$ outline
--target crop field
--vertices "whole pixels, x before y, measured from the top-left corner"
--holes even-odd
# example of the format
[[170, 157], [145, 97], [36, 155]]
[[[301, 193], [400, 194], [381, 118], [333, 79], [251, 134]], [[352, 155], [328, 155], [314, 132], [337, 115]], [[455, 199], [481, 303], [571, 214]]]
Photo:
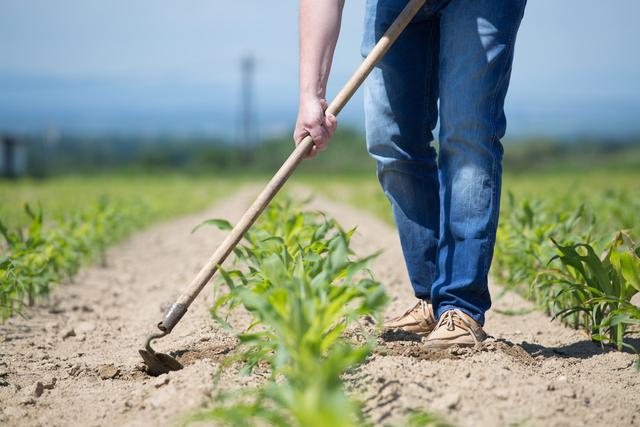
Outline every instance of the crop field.
[[506, 174], [500, 224], [492, 272], [494, 305], [486, 324], [492, 337], [478, 349], [435, 353], [424, 350], [419, 339], [383, 335], [381, 321], [412, 302], [387, 202], [372, 176], [303, 174], [261, 217], [219, 272], [212, 291], [199, 299], [172, 336], [162, 343], [186, 368], [155, 378], [146, 374], [135, 354], [141, 340], [182, 285], [190, 280], [256, 193], [256, 180], [176, 176], [149, 178], [114, 176], [0, 183], [2, 225], [1, 302], [3, 348], [0, 355], [0, 420], [11, 425], [26, 418], [28, 426], [58, 418], [63, 425], [142, 425], [155, 424], [316, 426], [405, 425], [546, 425], [551, 418], [561, 425], [629, 424], [640, 409], [640, 378], [638, 356], [640, 349], [640, 227], [635, 219], [640, 208], [640, 175], [632, 171], [597, 171], [588, 175], [569, 172]]
[[131, 233], [159, 220], [205, 208], [217, 197], [228, 191], [231, 184], [222, 180], [188, 179], [177, 177], [146, 178], [116, 177], [85, 177], [57, 179], [43, 182], [25, 181], [18, 183], [0, 183], [0, 197], [3, 201], [0, 211], [0, 319], [19, 313], [24, 304], [33, 305], [36, 298], [48, 295], [52, 285], [72, 279], [82, 265], [97, 260], [106, 265], [106, 251], [109, 246]]
[[602, 2], [512, 0], [507, 3], [423, 0], [198, 2], [137, 1], [118, 8], [110, 1], [0, 1], [0, 167], [0, 427], [640, 427], [640, 57], [638, 53], [640, 0], [621, 0], [603, 9]]
[[[573, 327], [582, 329], [594, 340], [636, 353], [640, 351], [637, 338], [632, 345], [623, 338], [630, 333], [637, 337], [640, 330], [640, 300], [630, 301], [640, 290], [640, 222], [637, 217], [640, 210], [640, 173], [634, 172], [597, 171], [593, 173], [556, 172], [550, 173], [534, 173], [505, 176], [499, 226], [492, 272], [495, 281], [533, 301], [539, 309]], [[319, 187], [325, 194], [358, 206], [364, 206], [389, 223], [394, 222], [386, 200], [379, 190], [377, 183], [353, 181], [346, 191], [341, 182], [337, 180], [322, 183]]]

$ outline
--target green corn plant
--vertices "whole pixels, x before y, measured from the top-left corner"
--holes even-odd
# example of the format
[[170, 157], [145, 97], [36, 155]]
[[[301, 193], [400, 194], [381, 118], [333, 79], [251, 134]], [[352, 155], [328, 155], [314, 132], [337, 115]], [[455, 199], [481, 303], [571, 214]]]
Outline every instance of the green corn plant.
[[501, 223], [498, 229], [495, 252], [494, 272], [500, 282], [515, 290], [534, 302], [548, 313], [552, 311], [551, 307], [546, 306], [546, 299], [544, 293], [537, 287], [533, 285], [539, 272], [544, 268], [548, 260], [553, 256], [555, 249], [550, 238], [554, 236], [561, 238], [577, 233], [587, 242], [592, 240], [591, 234], [595, 218], [590, 214], [586, 212], [584, 205], [580, 205], [572, 212], [561, 211], [555, 212], [542, 202], [525, 200], [517, 204], [512, 193], [508, 193], [507, 203], [503, 210], [506, 217]]
[[[255, 319], [248, 329], [237, 334], [241, 348], [239, 358], [246, 362], [245, 373], [264, 362], [270, 367], [271, 380], [265, 385], [252, 391], [252, 397], [236, 397], [231, 405], [223, 405], [196, 415], [193, 419], [214, 418], [232, 425], [253, 425], [257, 419], [273, 425], [325, 426], [350, 426], [363, 425], [364, 421], [358, 405], [345, 395], [340, 378], [345, 371], [363, 361], [369, 353], [375, 340], [363, 328], [359, 328], [365, 342], [356, 346], [345, 338], [343, 334], [363, 316], [379, 317], [386, 300], [381, 284], [372, 279], [366, 267], [371, 257], [353, 260], [349, 242], [353, 231], [345, 232], [333, 220], [318, 212], [303, 212], [288, 199], [268, 209], [263, 217], [247, 235], [244, 243], [234, 251], [242, 268], [220, 272], [224, 280], [215, 287], [227, 286], [227, 293], [217, 296], [212, 312], [215, 319], [228, 329], [233, 330], [222, 311], [242, 304]], [[230, 227], [225, 221], [216, 220], [207, 222], [223, 228]]]
[[572, 318], [571, 324], [575, 327], [583, 327], [593, 339], [604, 344], [613, 344], [619, 351], [625, 347], [637, 353], [636, 349], [624, 341], [625, 335], [640, 324], [640, 309], [631, 303], [631, 298], [640, 291], [640, 248], [625, 231], [620, 231], [606, 247], [602, 255], [598, 256], [593, 246], [586, 243], [564, 244], [553, 241], [558, 253], [549, 261], [560, 265], [541, 272], [538, 284], [545, 294], [556, 316], [563, 319]]

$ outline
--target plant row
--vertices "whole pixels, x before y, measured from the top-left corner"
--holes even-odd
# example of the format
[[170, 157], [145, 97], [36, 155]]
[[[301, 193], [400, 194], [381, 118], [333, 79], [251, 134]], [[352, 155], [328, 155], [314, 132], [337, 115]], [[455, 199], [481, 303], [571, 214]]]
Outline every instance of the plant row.
[[117, 203], [105, 198], [101, 198], [87, 209], [46, 221], [42, 209], [35, 209], [29, 205], [25, 205], [25, 211], [29, 219], [28, 226], [10, 228], [0, 221], [0, 310], [0, 318], [4, 320], [20, 311], [26, 305], [32, 305], [38, 297], [43, 297], [48, 295], [53, 285], [72, 278], [82, 265], [90, 261], [100, 260], [105, 264], [105, 252], [108, 246], [144, 224], [149, 217], [149, 210], [144, 203]]
[[[634, 295], [640, 291], [640, 248], [630, 235], [638, 228], [629, 212], [637, 211], [631, 205], [635, 202], [640, 208], [640, 198], [631, 198], [625, 193], [610, 192], [590, 207], [580, 204], [571, 212], [566, 212], [567, 200], [550, 200], [546, 202], [524, 200], [517, 202], [511, 193], [503, 210], [503, 218], [498, 231], [494, 271], [500, 282], [528, 297], [549, 314], [561, 318], [567, 325], [584, 330], [595, 340], [603, 344], [612, 344], [619, 350], [625, 348], [638, 351], [624, 339], [631, 333], [637, 333], [640, 322], [640, 308], [630, 302]], [[631, 228], [615, 232], [615, 225]]]
[[[239, 392], [220, 391], [214, 408], [197, 414], [191, 421], [215, 420], [234, 426], [262, 425], [319, 427], [367, 425], [359, 404], [346, 395], [341, 379], [344, 373], [365, 360], [376, 340], [359, 321], [363, 316], [378, 320], [387, 300], [381, 284], [373, 279], [366, 266], [373, 257], [355, 258], [350, 246], [352, 231], [345, 231], [333, 220], [318, 212], [301, 211], [299, 206], [288, 200], [273, 205], [247, 234], [242, 245], [234, 251], [238, 262], [235, 269], [220, 271], [223, 279], [216, 287], [215, 305], [210, 309], [215, 320], [236, 335], [240, 344], [238, 356], [229, 360], [245, 362], [244, 372], [250, 372], [256, 367], [264, 367], [269, 372], [267, 381], [256, 388]], [[237, 333], [228, 322], [228, 314], [240, 305], [251, 314], [253, 321], [247, 329]], [[209, 221], [222, 228], [231, 227], [225, 221]], [[430, 416], [420, 413], [421, 420], [431, 420]]]

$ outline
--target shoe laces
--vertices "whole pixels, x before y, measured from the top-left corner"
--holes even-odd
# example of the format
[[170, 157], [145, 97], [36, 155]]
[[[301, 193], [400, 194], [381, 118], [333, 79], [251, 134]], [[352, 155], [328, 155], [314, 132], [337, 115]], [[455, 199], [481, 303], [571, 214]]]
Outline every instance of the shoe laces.
[[479, 342], [475, 332], [471, 324], [467, 320], [464, 314], [459, 310], [455, 309], [446, 311], [441, 317], [438, 323], [437, 328], [444, 326], [446, 327], [448, 331], [454, 331], [456, 327], [461, 328], [465, 330], [471, 335], [477, 345], [478, 341]]
[[405, 311], [402, 315], [398, 316], [392, 320], [397, 320], [407, 316], [412, 313], [421, 311], [425, 319], [428, 319], [429, 317], [430, 312], [428, 307], [428, 303], [424, 300], [419, 300], [418, 303], [411, 308]]
[[418, 308], [420, 308], [424, 318], [428, 318], [429, 317], [429, 313], [428, 304], [425, 300], [420, 300], [416, 305], [413, 310], [415, 310]]

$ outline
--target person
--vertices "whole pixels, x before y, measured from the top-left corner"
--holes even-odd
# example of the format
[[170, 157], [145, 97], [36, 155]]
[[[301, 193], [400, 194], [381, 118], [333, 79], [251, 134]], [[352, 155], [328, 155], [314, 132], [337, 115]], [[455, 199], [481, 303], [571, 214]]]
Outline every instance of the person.
[[[427, 346], [442, 348], [452, 345], [474, 345], [486, 338], [483, 326], [491, 301], [488, 285], [488, 273], [492, 258], [499, 213], [503, 148], [500, 142], [507, 128], [503, 106], [510, 78], [516, 36], [527, 0], [428, 0], [367, 79], [364, 93], [367, 149], [377, 163], [377, 175], [383, 191], [390, 201], [411, 284], [418, 301], [415, 306], [385, 324], [386, 328], [403, 330], [425, 336]], [[298, 144], [308, 133], [315, 142], [309, 158], [325, 149], [337, 126], [336, 117], [324, 114], [326, 86], [339, 33], [344, 0], [300, 0], [300, 97], [294, 139]], [[367, 0], [362, 53], [365, 57], [409, 0]], [[439, 139], [437, 153], [432, 143], [439, 119]]]

